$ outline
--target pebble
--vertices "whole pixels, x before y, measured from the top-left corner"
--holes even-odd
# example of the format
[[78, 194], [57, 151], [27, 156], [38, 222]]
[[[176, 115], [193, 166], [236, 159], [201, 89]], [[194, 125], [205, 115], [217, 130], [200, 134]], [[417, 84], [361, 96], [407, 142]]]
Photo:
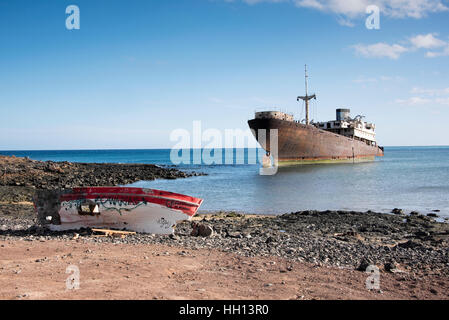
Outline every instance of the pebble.
[[[234, 253], [247, 257], [258, 256], [282, 257], [294, 261], [308, 262], [317, 265], [327, 265], [356, 269], [365, 272], [367, 265], [362, 268], [363, 258], [369, 259], [368, 263], [383, 266], [391, 261], [399, 261], [402, 267], [424, 270], [427, 266], [433, 271], [449, 274], [447, 266], [447, 252], [449, 232], [449, 224], [438, 222], [425, 216], [406, 216], [408, 223], [402, 223], [404, 216], [388, 214], [333, 211], [301, 211], [274, 217], [240, 218], [228, 218], [221, 216], [208, 216], [207, 225], [215, 231], [212, 237], [191, 236], [192, 229], [191, 222], [178, 223], [174, 236], [147, 234], [130, 235], [123, 239], [97, 238], [92, 237], [92, 232], [88, 229], [81, 231], [54, 232], [34, 227], [24, 228], [31, 224], [29, 220], [19, 222], [15, 219], [4, 218], [0, 216], [0, 225], [5, 226], [10, 231], [0, 231], [0, 239], [38, 241], [43, 238], [69, 241], [75, 234], [79, 234], [79, 241], [95, 243], [152, 244], [162, 244], [178, 248], [176, 255], [181, 256], [188, 255], [187, 250], [211, 249]], [[346, 241], [337, 240], [334, 234], [345, 234]], [[294, 267], [288, 266], [279, 268], [280, 272], [292, 271]], [[13, 230], [12, 226], [19, 224], [25, 227], [21, 230]], [[169, 251], [152, 254], [170, 256]], [[66, 254], [62, 259], [71, 257], [71, 254]], [[249, 233], [252, 238], [245, 238]], [[147, 255], [142, 258], [148, 260]]]

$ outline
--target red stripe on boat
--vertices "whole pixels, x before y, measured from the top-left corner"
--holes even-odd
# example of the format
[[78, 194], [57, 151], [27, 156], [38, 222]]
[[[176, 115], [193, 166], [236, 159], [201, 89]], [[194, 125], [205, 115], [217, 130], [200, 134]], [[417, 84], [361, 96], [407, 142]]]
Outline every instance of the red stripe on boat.
[[67, 201], [85, 199], [95, 200], [98, 199], [108, 199], [122, 201], [133, 204], [144, 202], [158, 204], [175, 210], [179, 210], [188, 215], [191, 216], [195, 215], [203, 200], [198, 198], [160, 190], [125, 187], [89, 187], [85, 188], [73, 188], [71, 193], [61, 194], [60, 201]]

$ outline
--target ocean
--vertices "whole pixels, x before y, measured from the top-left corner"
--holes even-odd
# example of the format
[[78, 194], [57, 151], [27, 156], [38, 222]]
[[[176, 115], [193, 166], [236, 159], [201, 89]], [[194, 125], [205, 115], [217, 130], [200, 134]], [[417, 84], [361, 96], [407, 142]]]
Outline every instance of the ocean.
[[[173, 180], [138, 181], [130, 186], [161, 189], [204, 198], [204, 203], [199, 211], [206, 212], [225, 210], [246, 213], [279, 214], [305, 210], [344, 210], [390, 212], [395, 207], [403, 209], [407, 212], [414, 210], [426, 214], [438, 209], [440, 217], [449, 217], [449, 146], [436, 147], [386, 147], [384, 157], [373, 162], [350, 164], [320, 164], [289, 167], [280, 167], [277, 174], [272, 176], [259, 175], [260, 158], [263, 154], [259, 148], [257, 157], [254, 150], [241, 149], [233, 150], [232, 164], [181, 164], [177, 167], [182, 170], [203, 172], [209, 175]], [[171, 166], [170, 149], [148, 150], [16, 151], [0, 151], [4, 155], [26, 156], [32, 159], [41, 160], [100, 163], [152, 163], [164, 166]]]

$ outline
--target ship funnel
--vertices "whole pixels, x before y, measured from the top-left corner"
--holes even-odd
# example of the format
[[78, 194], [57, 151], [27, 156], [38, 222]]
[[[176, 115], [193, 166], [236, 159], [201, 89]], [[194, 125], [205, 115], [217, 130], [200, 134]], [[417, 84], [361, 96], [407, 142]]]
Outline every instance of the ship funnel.
[[350, 109], [336, 109], [336, 120], [338, 121], [342, 121], [346, 119], [350, 118]]

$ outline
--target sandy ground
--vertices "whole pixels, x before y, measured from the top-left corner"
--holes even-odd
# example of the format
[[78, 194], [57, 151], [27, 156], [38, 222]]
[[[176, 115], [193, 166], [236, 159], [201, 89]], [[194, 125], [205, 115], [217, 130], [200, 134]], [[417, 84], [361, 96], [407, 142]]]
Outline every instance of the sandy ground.
[[[0, 241], [0, 299], [448, 299], [449, 279], [443, 276], [431, 275], [425, 276], [380, 272], [380, 292], [367, 290], [365, 284], [368, 274], [359, 271], [327, 267], [319, 267], [305, 263], [293, 262], [281, 258], [259, 257], [246, 257], [207, 249], [191, 250], [180, 247], [170, 247], [162, 245], [139, 245], [84, 242], [83, 239], [67, 241], [59, 240], [37, 241]], [[76, 290], [66, 290], [66, 280], [71, 274], [66, 272], [68, 266], [78, 266], [80, 273], [80, 288]]]

